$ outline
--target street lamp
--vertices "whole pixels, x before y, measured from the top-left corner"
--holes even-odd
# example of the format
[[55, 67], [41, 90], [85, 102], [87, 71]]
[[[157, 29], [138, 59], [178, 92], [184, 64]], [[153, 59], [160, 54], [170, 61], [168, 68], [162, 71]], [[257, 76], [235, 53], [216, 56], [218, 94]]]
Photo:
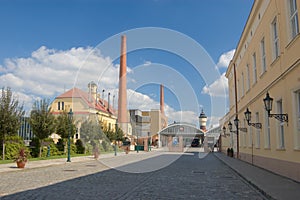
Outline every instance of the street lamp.
[[258, 129], [261, 129], [262, 128], [262, 124], [260, 123], [251, 123], [251, 113], [248, 108], [247, 108], [246, 112], [244, 112], [246, 120], [247, 120], [248, 126], [252, 126]]
[[226, 136], [226, 128], [227, 127], [223, 126], [223, 135]]
[[232, 132], [232, 125], [231, 121], [229, 121], [228, 126], [230, 132]]
[[70, 155], [70, 138], [72, 130], [72, 128], [73, 114], [72, 109], [70, 109], [70, 111], [68, 113], [69, 126], [71, 127], [69, 127], [70, 131], [69, 129], [68, 140], [68, 153], [67, 162], [71, 162]]
[[272, 109], [273, 98], [269, 96], [269, 94], [267, 91], [266, 97], [263, 99], [265, 108], [268, 113], [268, 116], [269, 118], [273, 117], [282, 122], [288, 122], [288, 114], [272, 114], [270, 113]]
[[237, 157], [239, 160], [239, 120], [237, 116], [236, 117], [234, 120], [234, 123], [236, 127], [237, 141]]

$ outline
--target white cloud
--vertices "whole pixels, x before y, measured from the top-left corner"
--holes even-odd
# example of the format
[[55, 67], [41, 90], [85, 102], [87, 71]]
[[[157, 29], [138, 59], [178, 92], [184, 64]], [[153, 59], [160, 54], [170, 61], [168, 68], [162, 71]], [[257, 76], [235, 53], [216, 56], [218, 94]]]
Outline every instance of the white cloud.
[[[112, 60], [108, 57], [104, 57], [99, 50], [88, 47], [81, 47], [64, 50], [49, 49], [43, 46], [31, 53], [31, 56], [26, 58], [9, 58], [5, 60], [3, 65], [0, 66], [0, 85], [9, 87], [23, 99], [25, 106], [25, 108], [30, 109], [34, 100], [40, 97], [44, 98], [52, 98], [66, 90], [75, 86], [85, 90], [89, 81], [93, 81], [101, 83], [100, 88], [116, 88], [118, 77], [118, 67], [112, 64]], [[31, 97], [31, 101], [27, 99]]]
[[[45, 98], [52, 100], [58, 95], [75, 86], [87, 91], [87, 84], [91, 81], [98, 83], [98, 91], [105, 89], [105, 99], [109, 91], [111, 95], [110, 103], [114, 103], [114, 107], [117, 107], [118, 85], [118, 80], [119, 64], [114, 65], [112, 60], [108, 57], [104, 57], [99, 50], [88, 47], [81, 47], [64, 50], [49, 49], [43, 45], [26, 58], [10, 58], [6, 59], [3, 65], [0, 65], [0, 85], [11, 87], [12, 91], [18, 96], [20, 103], [24, 102], [24, 106], [27, 113], [31, 108], [34, 100]], [[128, 89], [128, 104], [129, 108], [144, 110], [159, 109], [159, 102], [157, 102], [149, 95], [144, 94]], [[169, 122], [178, 121], [188, 122], [198, 124], [198, 118], [197, 113], [188, 110], [182, 111], [178, 111], [165, 104], [165, 112], [169, 119]], [[145, 61], [144, 65], [151, 65], [151, 61]], [[133, 73], [132, 69], [128, 68], [128, 73]], [[135, 81], [130, 79], [126, 81]]]
[[222, 68], [222, 67], [227, 68], [234, 55], [235, 51], [235, 49], [231, 50], [222, 54], [219, 59], [217, 66], [217, 67]]
[[204, 94], [208, 94], [212, 96], [218, 97], [222, 97], [226, 98], [228, 89], [228, 82], [224, 72], [220, 77], [220, 78], [213, 82], [211, 85], [207, 85], [203, 87], [202, 92]]

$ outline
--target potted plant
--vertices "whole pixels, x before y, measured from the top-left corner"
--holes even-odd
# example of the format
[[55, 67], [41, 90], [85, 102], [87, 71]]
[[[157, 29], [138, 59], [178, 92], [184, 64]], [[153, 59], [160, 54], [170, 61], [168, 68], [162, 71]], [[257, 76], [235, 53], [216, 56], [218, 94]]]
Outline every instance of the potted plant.
[[17, 163], [17, 167], [20, 168], [24, 168], [27, 161], [27, 154], [25, 149], [23, 148], [21, 148], [16, 155], [15, 159], [13, 160]]

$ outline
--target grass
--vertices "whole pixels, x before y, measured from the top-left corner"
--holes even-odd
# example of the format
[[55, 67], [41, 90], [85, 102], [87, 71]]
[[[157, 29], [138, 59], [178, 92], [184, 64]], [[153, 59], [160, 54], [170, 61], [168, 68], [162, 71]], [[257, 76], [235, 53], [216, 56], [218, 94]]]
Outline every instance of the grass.
[[[46, 157], [36, 158], [29, 158], [28, 160], [32, 161], [47, 160], [56, 159], [63, 158], [67, 158], [67, 155], [57, 155], [55, 156]], [[15, 161], [11, 160], [0, 160], [0, 164], [5, 164], [12, 163]], [[72, 155], [70, 156], [72, 157], [89, 156], [92, 154], [74, 154]], [[109, 151], [105, 152], [100, 152], [100, 154], [105, 154], [112, 153], [115, 151]], [[117, 152], [121, 152], [123, 151], [122, 149], [118, 149]]]
[[[68, 156], [66, 155], [58, 155], [54, 156], [47, 157], [35, 158], [30, 158], [27, 160], [33, 161], [44, 160], [57, 159], [61, 158], [65, 158]], [[14, 163], [13, 162], [15, 161], [11, 160], [0, 160], [0, 164]], [[74, 157], [87, 156], [89, 156], [89, 154], [88, 154], [75, 154], [70, 156]]]

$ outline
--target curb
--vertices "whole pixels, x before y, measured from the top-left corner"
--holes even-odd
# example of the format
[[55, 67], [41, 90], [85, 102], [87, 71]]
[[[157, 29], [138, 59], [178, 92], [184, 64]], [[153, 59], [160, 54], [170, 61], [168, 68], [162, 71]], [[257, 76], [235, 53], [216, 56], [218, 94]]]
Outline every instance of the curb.
[[[223, 163], [231, 169], [240, 177], [245, 181], [248, 183], [257, 190], [265, 197], [271, 200], [277, 200], [274, 198], [263, 190], [263, 189], [259, 187], [254, 183], [248, 179], [236, 169], [230, 165], [219, 156], [215, 154], [213, 155], [216, 157]], [[229, 158], [232, 159], [236, 159], [234, 158]], [[243, 162], [242, 160], [241, 162]]]

